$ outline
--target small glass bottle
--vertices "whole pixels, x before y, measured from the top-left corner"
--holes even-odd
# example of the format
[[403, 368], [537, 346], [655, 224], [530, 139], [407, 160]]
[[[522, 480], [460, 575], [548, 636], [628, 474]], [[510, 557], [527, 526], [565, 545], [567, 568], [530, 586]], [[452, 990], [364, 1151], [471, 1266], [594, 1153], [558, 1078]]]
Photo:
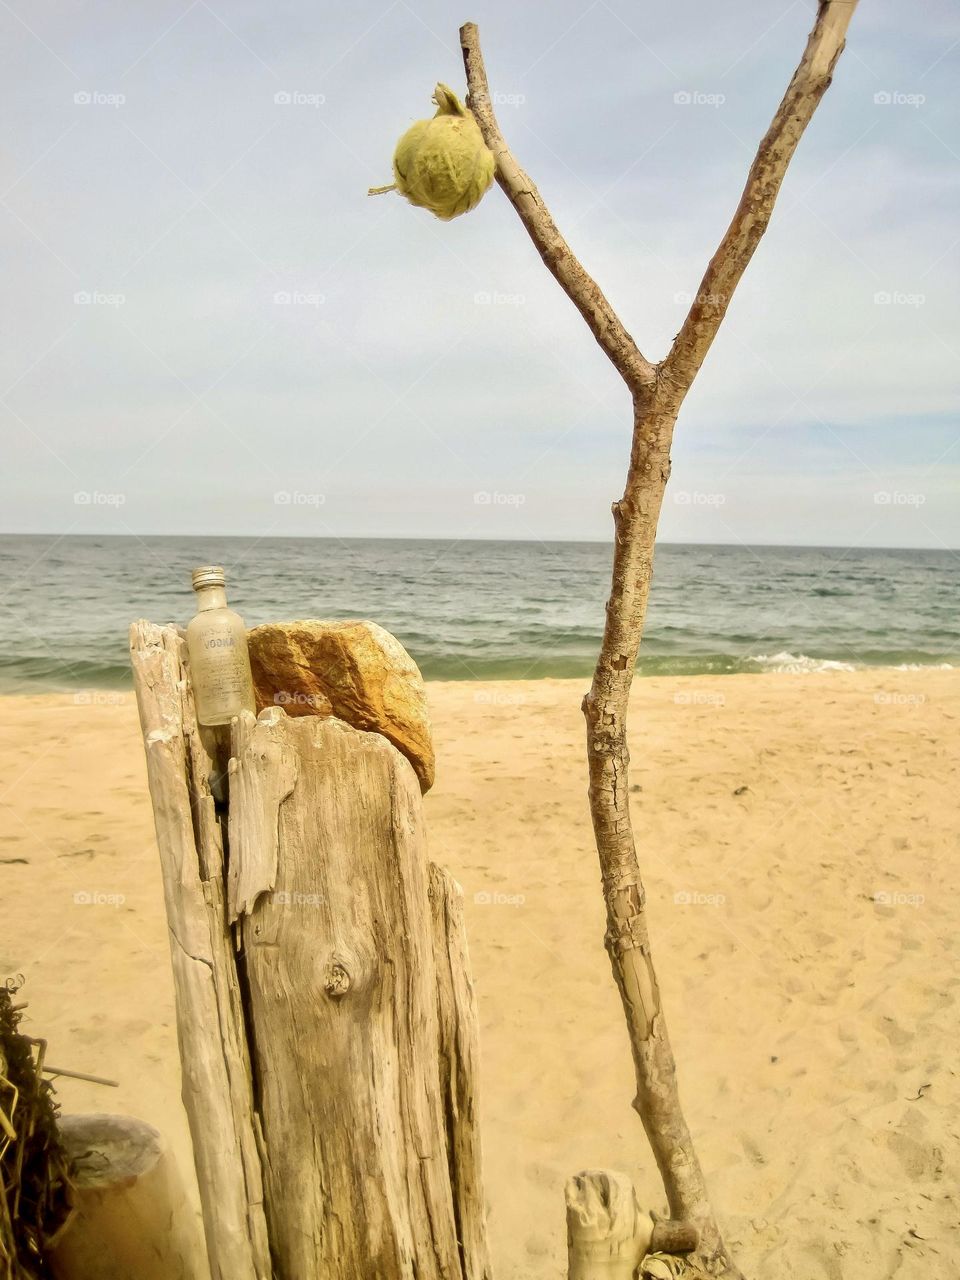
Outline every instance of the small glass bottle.
[[224, 726], [243, 709], [255, 714], [255, 697], [244, 623], [239, 615], [227, 607], [224, 569], [219, 566], [205, 566], [193, 570], [192, 585], [197, 594], [198, 613], [187, 625], [186, 635], [191, 679], [198, 721], [203, 726]]

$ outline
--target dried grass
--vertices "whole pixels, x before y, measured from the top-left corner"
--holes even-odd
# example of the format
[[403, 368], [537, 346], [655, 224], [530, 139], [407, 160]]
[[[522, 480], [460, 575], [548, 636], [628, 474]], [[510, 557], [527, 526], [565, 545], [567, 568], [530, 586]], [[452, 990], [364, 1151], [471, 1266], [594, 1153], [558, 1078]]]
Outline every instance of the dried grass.
[[59, 1140], [57, 1124], [59, 1109], [51, 1083], [42, 1076], [46, 1041], [25, 1036], [19, 1028], [23, 1008], [14, 1001], [20, 984], [17, 979], [0, 988], [0, 1184], [0, 1280], [48, 1280], [50, 1273], [43, 1256], [70, 1216], [71, 1190], [68, 1161]]

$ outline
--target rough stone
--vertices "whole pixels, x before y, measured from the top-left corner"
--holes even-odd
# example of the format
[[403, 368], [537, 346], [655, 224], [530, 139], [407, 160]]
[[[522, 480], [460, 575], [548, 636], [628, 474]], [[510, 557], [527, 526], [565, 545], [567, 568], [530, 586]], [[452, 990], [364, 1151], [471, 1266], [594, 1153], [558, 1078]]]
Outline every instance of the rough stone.
[[402, 645], [387, 631], [370, 621], [328, 621], [308, 620], [266, 624], [249, 631], [248, 638], [258, 712], [269, 706], [282, 706], [288, 715], [335, 716], [356, 728], [381, 733], [411, 762], [424, 793], [432, 786], [435, 774], [435, 759], [424, 684], [420, 671]]

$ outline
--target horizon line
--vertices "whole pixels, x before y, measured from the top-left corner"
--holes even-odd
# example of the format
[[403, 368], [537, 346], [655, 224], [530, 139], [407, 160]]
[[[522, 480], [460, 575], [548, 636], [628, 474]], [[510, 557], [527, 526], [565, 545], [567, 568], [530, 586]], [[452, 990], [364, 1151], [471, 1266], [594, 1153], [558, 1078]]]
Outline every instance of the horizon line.
[[[496, 538], [450, 535], [399, 535], [210, 533], [143, 533], [36, 531], [0, 531], [0, 538], [53, 538], [57, 539], [108, 538], [140, 540], [147, 539], [217, 539], [269, 541], [392, 542], [418, 542], [477, 543], [539, 545], [584, 545], [613, 546], [613, 538], [572, 538], [568, 537]], [[863, 551], [930, 551], [951, 554], [960, 554], [960, 547], [878, 544], [759, 542], [710, 542], [657, 539], [656, 546], [744, 549], [846, 550]]]

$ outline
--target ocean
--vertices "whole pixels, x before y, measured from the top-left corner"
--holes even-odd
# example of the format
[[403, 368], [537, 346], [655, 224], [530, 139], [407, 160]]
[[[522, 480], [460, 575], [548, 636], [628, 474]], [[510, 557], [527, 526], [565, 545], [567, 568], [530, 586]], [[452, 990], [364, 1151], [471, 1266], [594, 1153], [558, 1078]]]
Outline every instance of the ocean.
[[[128, 687], [127, 628], [133, 618], [186, 622], [194, 610], [189, 570], [202, 563], [222, 563], [227, 568], [229, 599], [250, 626], [269, 620], [301, 618], [369, 618], [389, 629], [407, 647], [428, 679], [588, 677], [598, 648], [609, 581], [611, 548], [604, 543], [188, 537], [6, 536], [0, 537], [0, 692]], [[960, 555], [951, 551], [682, 545], [659, 546], [649, 613], [638, 669], [640, 675], [752, 672], [960, 665]]]

